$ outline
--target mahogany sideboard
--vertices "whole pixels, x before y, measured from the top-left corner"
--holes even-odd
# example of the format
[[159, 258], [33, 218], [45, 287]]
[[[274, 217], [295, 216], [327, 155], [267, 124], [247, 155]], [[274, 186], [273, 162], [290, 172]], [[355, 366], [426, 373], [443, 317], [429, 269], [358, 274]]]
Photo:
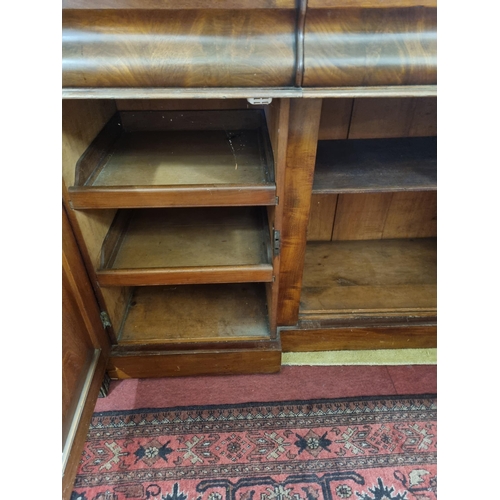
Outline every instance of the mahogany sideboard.
[[216, 374], [271, 373], [281, 370], [281, 352], [422, 347], [436, 347], [436, 235], [437, 221], [436, 128], [436, 1], [430, 0], [230, 0], [223, 3], [212, 0], [63, 0], [63, 159], [63, 499], [69, 497], [89, 421], [104, 378], [127, 378]]

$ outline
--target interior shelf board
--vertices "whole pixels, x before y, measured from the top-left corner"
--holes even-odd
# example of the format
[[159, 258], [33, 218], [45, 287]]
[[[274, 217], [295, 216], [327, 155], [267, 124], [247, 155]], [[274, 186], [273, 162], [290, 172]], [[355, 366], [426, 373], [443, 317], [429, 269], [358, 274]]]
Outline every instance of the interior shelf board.
[[138, 287], [134, 289], [130, 304], [119, 335], [119, 345], [203, 342], [223, 342], [251, 340], [270, 340], [270, 334], [265, 296], [262, 284], [248, 283], [246, 284], [225, 284], [148, 287]]
[[273, 278], [269, 230], [263, 210], [257, 207], [212, 207], [202, 211], [196, 208], [150, 209], [119, 211], [104, 242], [101, 254], [101, 268], [96, 272], [100, 286], [124, 286], [211, 283], [270, 282]]
[[80, 159], [76, 168], [76, 185], [69, 188], [73, 208], [124, 208], [170, 206], [253, 205], [274, 205], [276, 193], [273, 160], [267, 129], [261, 110], [183, 112], [176, 111], [154, 112], [121, 112], [111, 120]]
[[313, 193], [342, 193], [416, 191], [437, 190], [437, 137], [416, 137], [414, 138], [335, 140], [319, 141], [318, 145], [313, 188]]
[[300, 307], [301, 320], [318, 316], [358, 314], [364, 317], [399, 314], [435, 315], [437, 304], [437, 274], [436, 263], [437, 247], [435, 238], [409, 239], [390, 240], [307, 242], [304, 273]]

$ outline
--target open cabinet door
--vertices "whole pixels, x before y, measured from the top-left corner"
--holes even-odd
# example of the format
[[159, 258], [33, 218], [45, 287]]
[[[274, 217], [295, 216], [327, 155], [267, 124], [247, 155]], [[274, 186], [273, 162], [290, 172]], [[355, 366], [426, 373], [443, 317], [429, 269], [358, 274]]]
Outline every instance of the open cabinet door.
[[62, 214], [62, 236], [63, 242], [62, 265], [62, 295], [63, 299], [62, 332], [62, 443], [63, 447], [62, 460], [62, 500], [70, 498], [80, 456], [85, 440], [91, 416], [103, 381], [109, 349], [109, 340], [100, 320], [100, 312], [87, 275], [65, 210], [63, 205]]

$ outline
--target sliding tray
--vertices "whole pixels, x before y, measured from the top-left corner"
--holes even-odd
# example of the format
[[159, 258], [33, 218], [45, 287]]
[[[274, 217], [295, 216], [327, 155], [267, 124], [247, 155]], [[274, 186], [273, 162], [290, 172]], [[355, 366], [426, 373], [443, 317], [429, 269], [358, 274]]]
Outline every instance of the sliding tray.
[[223, 284], [146, 287], [138, 287], [133, 290], [118, 338], [118, 346], [135, 345], [154, 346], [152, 345], [216, 343], [251, 341], [266, 341], [271, 339], [264, 285], [255, 283]]
[[336, 193], [387, 192], [437, 190], [437, 144], [435, 136], [414, 138], [342, 140], [319, 141], [318, 146], [313, 187], [313, 194]]
[[71, 202], [74, 209], [164, 207], [183, 206], [276, 205], [276, 189], [274, 179], [274, 162], [265, 117], [263, 110], [202, 111], [173, 111], [119, 112], [112, 118], [78, 161], [76, 167], [75, 185], [69, 188]]
[[96, 275], [100, 286], [120, 286], [211, 283], [272, 282], [273, 272], [269, 230], [265, 209], [258, 207], [211, 207], [203, 210], [198, 208], [147, 209], [139, 210], [119, 210], [104, 242], [101, 253], [101, 265]]

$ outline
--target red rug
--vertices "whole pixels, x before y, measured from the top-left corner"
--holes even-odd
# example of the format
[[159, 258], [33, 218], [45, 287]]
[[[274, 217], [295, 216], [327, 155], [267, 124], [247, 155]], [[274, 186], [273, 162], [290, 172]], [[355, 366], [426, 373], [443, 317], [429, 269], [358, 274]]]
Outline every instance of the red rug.
[[309, 401], [278, 402], [101, 412], [94, 414], [76, 480], [71, 500], [123, 500], [128, 499], [177, 500], [420, 500], [437, 498], [436, 431], [437, 404], [435, 395], [365, 397]]

